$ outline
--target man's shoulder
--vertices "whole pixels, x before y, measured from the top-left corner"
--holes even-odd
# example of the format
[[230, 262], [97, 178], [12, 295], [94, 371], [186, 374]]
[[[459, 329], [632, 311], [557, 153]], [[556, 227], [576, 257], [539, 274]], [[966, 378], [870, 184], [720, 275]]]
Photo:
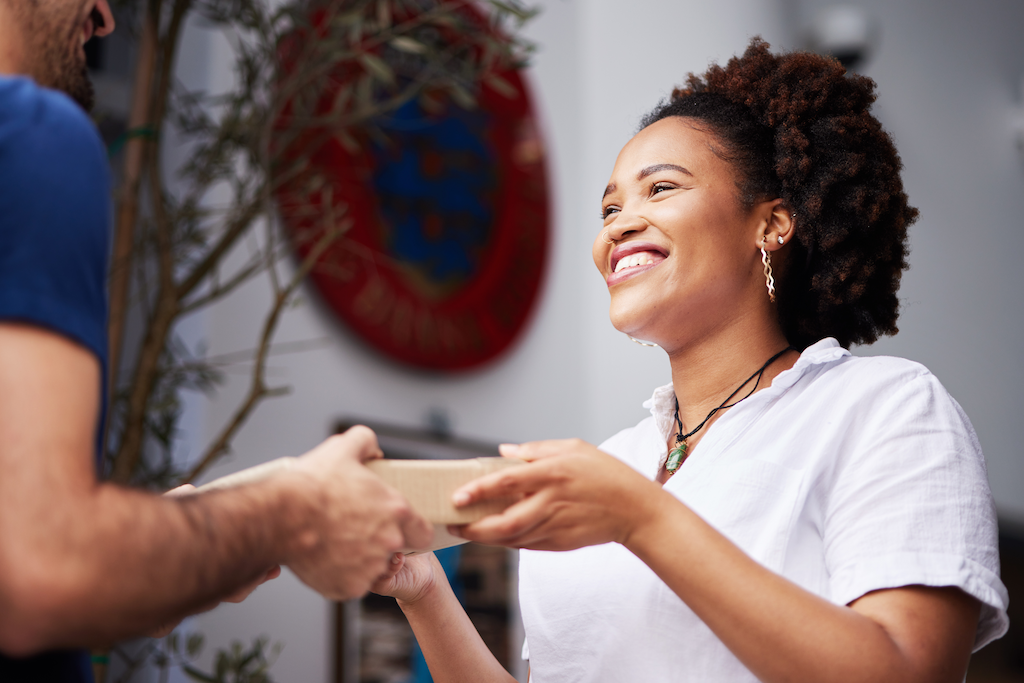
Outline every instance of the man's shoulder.
[[22, 76], [0, 76], [0, 132], [5, 138], [17, 135], [31, 134], [38, 130], [53, 132], [63, 132], [82, 134], [95, 138], [95, 132], [88, 117], [82, 109], [63, 93], [40, 86], [29, 78]]
[[40, 87], [26, 77], [0, 77], [0, 212], [5, 228], [2, 240], [68, 241], [68, 245], [107, 239], [110, 193], [109, 165], [103, 145], [93, 124], [80, 107], [62, 93]]
[[65, 170], [79, 172], [85, 180], [103, 180], [105, 176], [95, 177], [95, 170], [106, 167], [102, 143], [93, 124], [83, 110], [63, 93], [41, 87], [27, 77], [0, 77], [0, 173], [6, 176], [31, 174], [34, 168], [45, 168], [52, 173], [54, 165], [58, 164]]
[[63, 95], [39, 87], [27, 78], [0, 78], [0, 320], [13, 320], [35, 324], [58, 332], [85, 345], [101, 358], [105, 352], [105, 282], [110, 223], [110, 187], [109, 164], [95, 128], [81, 109]]

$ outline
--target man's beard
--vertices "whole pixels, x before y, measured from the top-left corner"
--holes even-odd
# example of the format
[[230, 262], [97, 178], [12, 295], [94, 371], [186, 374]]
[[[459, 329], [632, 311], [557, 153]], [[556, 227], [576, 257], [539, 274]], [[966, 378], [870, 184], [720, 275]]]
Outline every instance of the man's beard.
[[53, 16], [40, 16], [38, 8], [32, 22], [30, 56], [29, 72], [39, 85], [64, 92], [74, 100], [87, 112], [92, 110], [94, 103], [94, 89], [89, 77], [86, 64], [75, 40], [80, 30], [80, 22], [69, 30], [65, 18], [62, 22]]
[[87, 68], [85, 63], [73, 63], [79, 60], [68, 60], [64, 63], [59, 65], [59, 69], [54, 72], [50, 82], [42, 84], [65, 93], [80, 105], [86, 112], [90, 112], [94, 105], [94, 87], [89, 77]]

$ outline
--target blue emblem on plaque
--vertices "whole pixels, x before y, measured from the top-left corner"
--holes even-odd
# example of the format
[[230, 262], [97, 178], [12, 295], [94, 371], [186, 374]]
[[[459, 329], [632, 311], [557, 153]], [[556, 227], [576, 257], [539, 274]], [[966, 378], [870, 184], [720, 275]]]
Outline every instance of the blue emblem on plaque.
[[372, 178], [385, 233], [383, 242], [394, 258], [411, 269], [432, 286], [446, 291], [457, 288], [477, 273], [494, 228], [494, 203], [498, 179], [498, 164], [486, 138], [488, 117], [485, 113], [452, 107], [441, 117], [431, 117], [414, 101], [403, 106], [383, 128], [391, 144], [376, 146], [374, 152], [375, 167]]

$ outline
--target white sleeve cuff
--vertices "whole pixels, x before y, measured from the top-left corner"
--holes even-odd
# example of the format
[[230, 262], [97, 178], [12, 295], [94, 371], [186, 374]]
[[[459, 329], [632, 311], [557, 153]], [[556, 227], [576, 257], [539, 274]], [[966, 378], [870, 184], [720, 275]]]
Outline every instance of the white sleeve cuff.
[[959, 588], [980, 601], [982, 605], [973, 651], [977, 651], [990, 642], [1003, 636], [1008, 628], [1009, 621], [1005, 611], [1008, 604], [1008, 593], [997, 575], [979, 563], [961, 556], [932, 553], [896, 553], [875, 557], [864, 557], [833, 572], [830, 579], [833, 603], [845, 605], [872, 591], [914, 585], [938, 587], [950, 586]]

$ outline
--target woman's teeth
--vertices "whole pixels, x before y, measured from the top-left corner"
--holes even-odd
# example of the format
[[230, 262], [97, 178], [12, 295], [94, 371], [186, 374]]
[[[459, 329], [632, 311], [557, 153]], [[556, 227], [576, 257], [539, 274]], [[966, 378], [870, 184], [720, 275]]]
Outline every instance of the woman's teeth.
[[621, 258], [616, 264], [614, 272], [619, 272], [626, 268], [644, 265], [653, 265], [655, 262], [651, 252], [638, 252]]

